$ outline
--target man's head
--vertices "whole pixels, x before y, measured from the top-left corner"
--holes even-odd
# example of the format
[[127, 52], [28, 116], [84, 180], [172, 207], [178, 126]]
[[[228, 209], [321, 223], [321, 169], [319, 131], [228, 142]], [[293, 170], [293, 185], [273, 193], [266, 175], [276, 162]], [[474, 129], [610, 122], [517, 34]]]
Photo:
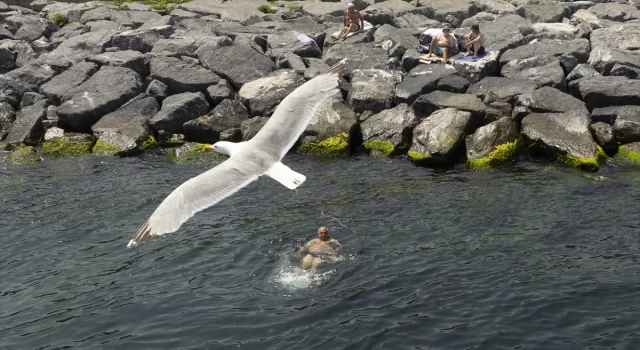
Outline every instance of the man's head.
[[445, 23], [442, 28], [443, 34], [448, 35], [450, 34], [451, 28], [449, 24], [447, 23]]
[[318, 238], [324, 241], [328, 240], [330, 239], [329, 232], [327, 228], [323, 226], [318, 229]]
[[348, 3], [347, 6], [347, 11], [349, 12], [353, 12], [355, 9], [355, 7], [353, 3]]
[[478, 33], [480, 32], [479, 25], [477, 24], [473, 24], [471, 27], [471, 31], [475, 32], [473, 33]]

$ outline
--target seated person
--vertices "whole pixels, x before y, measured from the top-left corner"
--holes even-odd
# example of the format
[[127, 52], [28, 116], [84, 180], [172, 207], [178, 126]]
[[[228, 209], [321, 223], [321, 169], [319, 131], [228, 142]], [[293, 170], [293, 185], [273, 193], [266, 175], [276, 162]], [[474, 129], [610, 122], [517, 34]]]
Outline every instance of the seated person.
[[318, 238], [313, 239], [305, 244], [303, 247], [299, 249], [296, 254], [299, 258], [303, 252], [308, 252], [308, 254], [302, 259], [301, 268], [305, 270], [310, 269], [315, 272], [323, 261], [322, 258], [325, 258], [336, 255], [338, 249], [342, 247], [338, 241], [330, 237], [326, 227], [320, 227], [318, 230]]
[[445, 24], [442, 30], [443, 34], [438, 37], [434, 37], [431, 42], [428, 57], [433, 57], [434, 54], [443, 58], [445, 63], [448, 63], [448, 59], [449, 55], [454, 53], [456, 48], [456, 41], [453, 35], [450, 34], [450, 26], [447, 24]]
[[473, 54], [473, 58], [478, 58], [478, 55], [484, 54], [485, 50], [484, 46], [485, 38], [484, 34], [480, 32], [479, 25], [475, 24], [471, 26], [471, 31], [465, 38], [465, 46], [467, 50], [466, 55], [468, 56]]
[[331, 35], [335, 39], [346, 39], [348, 33], [352, 32], [356, 32], [360, 30], [364, 27], [364, 21], [362, 16], [360, 12], [356, 10], [353, 3], [349, 3], [343, 17], [343, 26], [337, 34], [336, 36]]

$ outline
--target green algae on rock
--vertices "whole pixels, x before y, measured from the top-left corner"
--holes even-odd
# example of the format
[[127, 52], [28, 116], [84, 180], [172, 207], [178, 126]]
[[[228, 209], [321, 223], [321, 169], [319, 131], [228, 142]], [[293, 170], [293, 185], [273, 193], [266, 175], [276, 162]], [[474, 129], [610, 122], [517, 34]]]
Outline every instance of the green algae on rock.
[[71, 134], [45, 141], [42, 146], [42, 152], [45, 157], [55, 158], [69, 156], [91, 153], [93, 147], [96, 141], [94, 136], [87, 134]]
[[149, 135], [147, 139], [143, 142], [142, 143], [139, 148], [140, 151], [145, 151], [153, 149], [160, 147], [160, 145], [154, 137], [153, 135]]
[[349, 153], [349, 135], [344, 132], [335, 136], [326, 138], [326, 139], [320, 141], [312, 142], [301, 145], [298, 149], [299, 153], [308, 155], [329, 156], [347, 156]]
[[510, 161], [515, 158], [523, 147], [524, 143], [522, 139], [519, 136], [515, 141], [502, 144], [495, 147], [493, 151], [490, 152], [488, 156], [477, 159], [468, 159], [467, 162], [469, 169], [474, 170], [487, 170]]
[[605, 153], [602, 148], [598, 144], [596, 154], [594, 157], [586, 158], [577, 157], [569, 155], [558, 155], [557, 160], [575, 168], [588, 171], [596, 171], [600, 168], [600, 164], [603, 160], [607, 158]]
[[363, 143], [363, 147], [369, 152], [373, 155], [382, 155], [387, 157], [391, 157], [395, 151], [395, 147], [388, 141], [368, 140]]
[[120, 147], [116, 145], [112, 145], [106, 142], [101, 139], [98, 139], [92, 149], [92, 153], [98, 154], [101, 155], [116, 155], [123, 150]]
[[621, 145], [618, 147], [618, 151], [614, 159], [620, 163], [628, 165], [640, 165], [640, 142], [634, 143], [625, 145]]
[[226, 155], [210, 150], [205, 149], [206, 144], [195, 143], [191, 142], [169, 151], [169, 155], [174, 162], [179, 163], [209, 163], [222, 161], [228, 158]]
[[424, 165], [429, 164], [432, 157], [430, 156], [426, 156], [420, 153], [411, 151], [407, 151], [407, 155], [415, 165]]
[[7, 163], [12, 164], [33, 164], [42, 161], [36, 150], [33, 146], [25, 146], [24, 144], [20, 144], [14, 148], [10, 155], [4, 158]]

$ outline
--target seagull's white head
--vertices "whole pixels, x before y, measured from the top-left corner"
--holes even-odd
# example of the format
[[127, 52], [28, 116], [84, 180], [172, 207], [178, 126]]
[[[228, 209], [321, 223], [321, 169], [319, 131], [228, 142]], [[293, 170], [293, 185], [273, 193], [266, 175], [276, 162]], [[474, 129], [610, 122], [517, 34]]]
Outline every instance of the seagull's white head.
[[205, 150], [212, 150], [225, 155], [230, 156], [231, 154], [231, 150], [233, 147], [234, 143], [225, 141], [220, 141], [213, 144], [214, 145], [209, 145], [205, 146]]

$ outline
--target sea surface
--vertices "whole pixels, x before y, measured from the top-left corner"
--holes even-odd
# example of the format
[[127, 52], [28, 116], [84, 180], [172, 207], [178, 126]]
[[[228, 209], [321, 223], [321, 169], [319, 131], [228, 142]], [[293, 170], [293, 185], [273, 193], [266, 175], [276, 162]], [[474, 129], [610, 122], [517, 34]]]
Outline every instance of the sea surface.
[[[176, 165], [167, 156], [149, 155], [138, 158], [86, 157], [45, 161], [31, 166], [0, 166], [0, 349], [508, 349], [640, 349], [640, 170], [607, 164], [594, 177], [559, 165], [526, 161], [492, 172], [469, 172], [462, 165], [446, 170], [421, 169], [404, 160], [386, 161], [365, 156], [338, 160], [320, 160], [288, 155], [283, 162], [308, 178], [296, 192], [264, 177], [220, 203], [195, 215], [177, 232], [129, 250], [125, 246], [145, 220], [174, 188], [214, 164]], [[300, 270], [295, 250], [316, 235], [317, 228], [324, 225], [345, 248], [341, 255], [314, 274]]]

